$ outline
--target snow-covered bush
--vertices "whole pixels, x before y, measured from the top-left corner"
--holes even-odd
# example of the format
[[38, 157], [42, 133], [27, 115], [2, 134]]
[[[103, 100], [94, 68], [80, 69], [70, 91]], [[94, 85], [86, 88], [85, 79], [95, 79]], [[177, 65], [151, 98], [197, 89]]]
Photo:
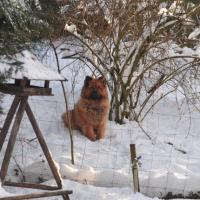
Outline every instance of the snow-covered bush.
[[[155, 104], [149, 104], [150, 100], [162, 85], [168, 85], [168, 89], [166, 93], [157, 96], [156, 102], [169, 93], [176, 90], [180, 90], [187, 95], [193, 83], [187, 80], [198, 79], [199, 52], [198, 41], [188, 49], [188, 42], [184, 41], [191, 41], [191, 33], [198, 25], [197, 21], [192, 17], [200, 11], [200, 5], [190, 3], [186, 4], [181, 1], [137, 1], [133, 0], [103, 1], [94, 1], [88, 0], [86, 1], [76, 1], [72, 10], [66, 11], [67, 16], [65, 30], [75, 37], [74, 46], [78, 40], [80, 47], [80, 51], [74, 50], [69, 51], [65, 58], [76, 59], [89, 63], [95, 68], [94, 73], [99, 73], [107, 76], [108, 84], [112, 96], [111, 101], [110, 119], [122, 124], [125, 118], [140, 121], [146, 114], [144, 110], [148, 111]], [[73, 32], [70, 27], [74, 27]]]

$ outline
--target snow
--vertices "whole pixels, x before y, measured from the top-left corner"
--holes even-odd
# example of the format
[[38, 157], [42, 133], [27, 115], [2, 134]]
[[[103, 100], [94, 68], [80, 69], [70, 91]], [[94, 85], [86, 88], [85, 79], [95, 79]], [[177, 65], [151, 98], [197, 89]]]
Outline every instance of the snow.
[[[11, 78], [16, 79], [22, 79], [26, 78], [30, 80], [58, 80], [65, 80], [65, 78], [61, 75], [46, 66], [36, 58], [33, 54], [26, 50], [14, 56], [15, 61], [20, 62], [22, 63], [21, 68], [17, 70], [13, 70], [12, 73]], [[3, 73], [7, 71], [11, 68], [11, 65], [8, 63], [12, 63], [12, 61], [4, 59], [4, 62], [0, 63], [0, 73]], [[13, 64], [12, 67], [14, 67]]]
[[12, 196], [11, 195], [11, 193], [6, 192], [0, 185], [0, 197]]
[[[150, 200], [151, 198], [146, 197], [143, 195], [139, 193], [134, 194], [132, 188], [125, 187], [123, 188], [113, 188], [97, 187], [86, 185], [80, 184], [70, 181], [65, 181], [64, 183], [66, 188], [68, 189], [71, 188], [76, 188], [76, 189], [70, 199], [73, 200], [86, 200], [90, 199], [101, 200], [105, 200], [103, 199], [110, 200], [116, 199], [125, 200], [133, 200], [131, 199], [140, 200]], [[154, 200], [157, 200], [157, 198], [154, 198]], [[90, 194], [90, 196], [87, 195]]]
[[[134, 193], [131, 188], [126, 187], [124, 188], [113, 188], [97, 187], [79, 183], [67, 180], [64, 180], [64, 187], [63, 189], [69, 190], [73, 190], [73, 193], [74, 194], [70, 195], [70, 200], [90, 200], [88, 199], [94, 200], [92, 199], [99, 200], [111, 200], [115, 199], [126, 200], [133, 200], [131, 199], [140, 200], [151, 200], [153, 199], [145, 196], [140, 193]], [[0, 188], [0, 197], [4, 197], [14, 195], [14, 194], [7, 193], [3, 188]], [[49, 181], [44, 184], [52, 185], [56, 184], [52, 181]], [[49, 200], [49, 198], [40, 198], [43, 200]], [[152, 198], [155, 200], [159, 199], [157, 198]], [[26, 190], [26, 194], [29, 191], [29, 190]], [[22, 190], [22, 194], [24, 194], [23, 189]], [[30, 192], [34, 192], [32, 189], [32, 191], [30, 190]]]
[[66, 24], [64, 30], [65, 30], [73, 34], [78, 37], [82, 37], [78, 34], [77, 29], [77, 28], [75, 24], [71, 24], [71, 25]]
[[200, 34], [200, 28], [196, 28], [193, 32], [192, 31], [188, 37], [188, 39], [197, 39], [197, 38]]
[[66, 30], [73, 33], [77, 31], [76, 25], [73, 24], [71, 25], [66, 24], [64, 30]]
[[[37, 97], [32, 98], [30, 102], [40, 126], [43, 132], [54, 159], [59, 167], [59, 171], [64, 180], [64, 188], [73, 190], [73, 194], [70, 199], [95, 199], [99, 200], [120, 199], [149, 199], [141, 194], [134, 194], [133, 190], [129, 148], [129, 143], [136, 143], [136, 147], [138, 156], [142, 156], [141, 161], [142, 165], [139, 172], [141, 192], [149, 196], [161, 196], [171, 190], [175, 194], [184, 191], [186, 195], [191, 191], [198, 191], [200, 178], [199, 171], [199, 146], [200, 140], [198, 136], [199, 124], [199, 113], [194, 113], [197, 119], [194, 119], [191, 127], [191, 132], [186, 139], [189, 116], [185, 115], [180, 119], [175, 97], [172, 95], [159, 104], [144, 122], [143, 127], [148, 131], [152, 138], [150, 141], [135, 123], [128, 123], [124, 125], [118, 125], [113, 122], [109, 122], [105, 138], [97, 142], [91, 142], [83, 136], [77, 131], [74, 131], [75, 153], [75, 165], [70, 164], [70, 147], [69, 136], [61, 121], [60, 116], [65, 107], [61, 97], [59, 85], [55, 83], [53, 87], [56, 96], [42, 99]], [[27, 182], [37, 182], [39, 177], [42, 180], [51, 180], [53, 177], [43, 156], [36, 140], [32, 142], [27, 141], [35, 137], [32, 133], [32, 130], [25, 116], [20, 133], [20, 137], [15, 148], [15, 156], [24, 171]], [[2, 197], [6, 191], [12, 194], [16, 194], [27, 193], [27, 190], [17, 189], [5, 187], [2, 191]], [[16, 168], [15, 163], [11, 163], [8, 178], [19, 182], [22, 176], [15, 176], [12, 170]], [[4, 105], [8, 108], [12, 99], [7, 95]], [[79, 82], [81, 88], [83, 81], [82, 75], [80, 71]], [[185, 150], [187, 153], [186, 155], [175, 149]], [[20, 138], [27, 138], [24, 143], [20, 141]], [[173, 146], [166, 143], [173, 142]], [[23, 159], [20, 157], [23, 151]], [[77, 85], [79, 92], [80, 93], [79, 85]], [[4, 145], [3, 151], [6, 150]], [[184, 100], [183, 96], [180, 100]]]
[[170, 15], [174, 15], [170, 12], [169, 11], [167, 8], [161, 8], [158, 13], [158, 15], [169, 16]]

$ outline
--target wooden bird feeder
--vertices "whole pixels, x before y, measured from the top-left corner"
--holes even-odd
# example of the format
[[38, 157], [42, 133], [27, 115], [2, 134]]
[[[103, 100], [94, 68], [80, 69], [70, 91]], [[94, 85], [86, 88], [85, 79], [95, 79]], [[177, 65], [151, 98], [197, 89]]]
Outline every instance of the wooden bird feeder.
[[[12, 84], [8, 83], [0, 83], [0, 92], [11, 95], [15, 95], [13, 102], [7, 114], [4, 124], [0, 133], [0, 153], [1, 151], [12, 122], [13, 120], [13, 124], [10, 133], [10, 135], [5, 153], [2, 163], [1, 167], [0, 176], [2, 185], [29, 188], [45, 190], [59, 190], [54, 192], [48, 192], [37, 194], [22, 195], [14, 197], [5, 197], [0, 199], [26, 199], [43, 197], [52, 196], [62, 196], [64, 200], [69, 200], [69, 196], [67, 196], [73, 192], [68, 190], [62, 191], [62, 182], [57, 168], [53, 160], [50, 152], [40, 129], [38, 125], [33, 112], [28, 102], [29, 96], [52, 96], [52, 90], [49, 86], [50, 81], [63, 81], [66, 79], [59, 74], [51, 70], [45, 66], [33, 55], [27, 51], [23, 51], [22, 53], [16, 55], [16, 59], [22, 63], [22, 69], [19, 70], [12, 73], [11, 78], [15, 81]], [[6, 179], [8, 168], [11, 158], [16, 140], [19, 129], [24, 113], [26, 112], [41, 147], [48, 162], [50, 168], [55, 179], [57, 186], [51, 186], [33, 183], [28, 183], [26, 182], [20, 183], [8, 181]], [[2, 63], [0, 65], [0, 70], [8, 70], [11, 65]], [[37, 81], [43, 82], [43, 86], [35, 86], [30, 82], [34, 80], [34, 84]]]

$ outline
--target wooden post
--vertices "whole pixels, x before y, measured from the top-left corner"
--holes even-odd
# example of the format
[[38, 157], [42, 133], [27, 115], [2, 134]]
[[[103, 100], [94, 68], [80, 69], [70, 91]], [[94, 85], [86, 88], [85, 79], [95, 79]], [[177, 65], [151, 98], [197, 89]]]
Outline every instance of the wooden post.
[[46, 190], [52, 190], [50, 191], [54, 190], [57, 190], [58, 188], [58, 186], [52, 186], [41, 184], [34, 183], [22, 182], [23, 183], [16, 182], [6, 181], [5, 180], [4, 185], [9, 186], [18, 187], [29, 188], [33, 189]]
[[20, 124], [24, 113], [27, 102], [28, 97], [26, 95], [25, 97], [21, 97], [21, 100], [18, 111], [17, 112], [15, 120], [12, 128], [10, 137], [8, 143], [7, 147], [3, 161], [1, 169], [0, 177], [1, 175], [2, 184], [4, 183], [6, 174], [7, 174], [8, 168], [8, 167], [12, 154], [16, 140], [17, 134], [18, 133]]
[[69, 196], [67, 194], [63, 194], [63, 196], [62, 194], [63, 200], [70, 200]]
[[67, 195], [72, 194], [72, 191], [62, 190], [64, 191], [45, 192], [41, 193], [36, 193], [26, 194], [24, 195], [12, 196], [0, 198], [0, 200], [23, 200], [37, 198], [50, 197], [57, 196], [61, 195], [59, 196], [66, 196], [66, 200], [69, 200], [69, 196]]
[[5, 120], [5, 122], [2, 129], [0, 133], [0, 153], [3, 146], [5, 139], [9, 129], [15, 113], [19, 104], [20, 98], [17, 96], [15, 96], [15, 97], [12, 104], [10, 109]]
[[136, 151], [135, 144], [130, 144], [131, 160], [132, 169], [133, 177], [134, 188], [134, 192], [140, 192], [139, 180], [138, 169], [138, 162], [136, 154]]
[[49, 86], [50, 82], [46, 80], [44, 84], [44, 88], [49, 88]]
[[57, 184], [58, 184], [58, 189], [60, 189], [62, 188], [62, 184], [60, 174], [59, 176], [58, 170], [51, 156], [51, 155], [50, 151], [49, 151], [46, 143], [38, 125], [31, 109], [28, 103], [27, 102], [26, 111], [26, 112], [31, 123], [37, 137], [41, 147], [45, 155], [51, 170], [53, 174]]

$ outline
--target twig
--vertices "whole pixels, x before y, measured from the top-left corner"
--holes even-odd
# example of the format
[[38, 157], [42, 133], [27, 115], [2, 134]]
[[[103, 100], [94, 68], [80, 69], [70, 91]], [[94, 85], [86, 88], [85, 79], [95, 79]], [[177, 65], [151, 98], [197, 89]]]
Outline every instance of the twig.
[[[155, 145], [155, 140], [154, 142], [152, 136], [148, 134], [146, 130], [144, 129], [140, 123], [138, 123], [138, 124], [142, 131], [148, 138], [149, 139], [151, 140], [153, 145]], [[163, 143], [171, 146], [177, 151], [181, 152], [183, 154], [187, 154], [187, 152], [179, 148], [175, 147], [173, 143], [169, 142], [165, 142]]]
[[174, 144], [170, 142], [166, 142], [166, 144], [171, 145], [173, 147], [175, 148], [174, 149], [184, 154], [187, 154], [187, 152], [174, 146], [175, 145]]
[[22, 176], [22, 178], [21, 182], [26, 182], [26, 178], [23, 171], [17, 161], [15, 157], [16, 156], [12, 156], [13, 159], [16, 165]]
[[[65, 89], [63, 81], [60, 81], [62, 88], [65, 102], [67, 117], [67, 118], [69, 121], [69, 126], [68, 128], [70, 137], [71, 149], [71, 161], [73, 165], [74, 163], [74, 147], [73, 138], [73, 134], [70, 121], [69, 117], [69, 113], [67, 97], [65, 91]], [[59, 61], [58, 55], [56, 49], [56, 48], [52, 41], [50, 41], [50, 43], [53, 49], [56, 60], [58, 73], [62, 74], [61, 73]]]

